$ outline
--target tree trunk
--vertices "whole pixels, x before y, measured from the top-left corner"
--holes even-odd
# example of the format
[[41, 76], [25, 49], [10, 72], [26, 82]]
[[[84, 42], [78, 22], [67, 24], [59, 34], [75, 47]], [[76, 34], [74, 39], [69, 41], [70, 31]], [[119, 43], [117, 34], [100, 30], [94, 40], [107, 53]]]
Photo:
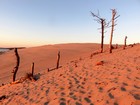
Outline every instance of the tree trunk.
[[101, 53], [103, 53], [103, 49], [104, 39], [104, 20], [102, 18], [101, 23], [102, 32], [101, 41]]
[[13, 77], [13, 83], [15, 81], [17, 72], [19, 67], [20, 62], [20, 58], [16, 47], [14, 51], [15, 52], [16, 58], [16, 66], [14, 67], [13, 74], [14, 72]]
[[111, 35], [110, 39], [110, 43], [109, 48], [110, 49], [109, 52], [112, 53], [112, 42], [113, 34], [114, 26], [112, 25]]
[[116, 11], [112, 10], [112, 24], [111, 35], [110, 39], [109, 52], [112, 53], [112, 41], [113, 37], [114, 25], [115, 12]]

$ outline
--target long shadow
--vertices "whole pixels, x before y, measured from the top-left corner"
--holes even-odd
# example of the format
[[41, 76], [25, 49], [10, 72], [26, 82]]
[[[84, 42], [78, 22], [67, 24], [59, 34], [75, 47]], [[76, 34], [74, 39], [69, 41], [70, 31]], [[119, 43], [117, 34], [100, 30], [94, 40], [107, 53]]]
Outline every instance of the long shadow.
[[62, 66], [57, 67], [59, 68], [54, 67], [56, 68], [51, 68], [50, 70], [48, 67], [48, 72], [53, 71], [57, 69], [62, 68]]

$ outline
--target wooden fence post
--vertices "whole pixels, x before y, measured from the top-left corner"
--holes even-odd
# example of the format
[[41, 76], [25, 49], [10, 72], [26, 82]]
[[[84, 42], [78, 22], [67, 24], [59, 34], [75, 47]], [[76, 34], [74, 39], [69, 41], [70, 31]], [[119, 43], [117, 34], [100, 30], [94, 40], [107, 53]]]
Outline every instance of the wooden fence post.
[[127, 36], [125, 36], [124, 45], [123, 49], [125, 49], [126, 45]]
[[59, 50], [57, 57], [57, 62], [56, 69], [60, 68], [59, 67], [60, 56], [60, 52]]
[[16, 58], [16, 66], [14, 68], [13, 73], [12, 71], [13, 75], [13, 83], [15, 81], [17, 72], [19, 67], [20, 62], [20, 58], [16, 47], [14, 50]]

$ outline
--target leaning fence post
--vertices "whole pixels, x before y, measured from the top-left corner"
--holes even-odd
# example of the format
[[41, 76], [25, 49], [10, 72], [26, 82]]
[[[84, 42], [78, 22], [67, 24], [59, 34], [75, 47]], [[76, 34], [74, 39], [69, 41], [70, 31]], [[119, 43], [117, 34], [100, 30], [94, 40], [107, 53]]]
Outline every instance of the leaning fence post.
[[16, 47], [14, 50], [16, 58], [16, 66], [14, 68], [13, 73], [12, 71], [13, 75], [13, 83], [15, 81], [17, 72], [19, 67], [20, 62], [20, 58]]
[[60, 52], [59, 50], [57, 57], [57, 62], [56, 69], [60, 68], [59, 67], [60, 56]]

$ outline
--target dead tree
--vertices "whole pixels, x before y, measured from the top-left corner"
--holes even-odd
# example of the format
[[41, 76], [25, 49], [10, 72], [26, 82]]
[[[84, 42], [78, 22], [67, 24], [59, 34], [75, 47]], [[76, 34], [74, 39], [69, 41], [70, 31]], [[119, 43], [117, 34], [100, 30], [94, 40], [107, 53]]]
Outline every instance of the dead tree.
[[123, 49], [125, 49], [126, 45], [127, 36], [125, 36], [124, 45]]
[[20, 58], [16, 47], [14, 50], [16, 58], [16, 66], [14, 68], [13, 73], [12, 71], [13, 75], [13, 83], [15, 81], [17, 72], [19, 67], [20, 62]]
[[57, 57], [57, 62], [56, 69], [60, 68], [59, 67], [60, 56], [60, 52], [59, 50]]
[[34, 74], [34, 61], [31, 66], [32, 72], [32, 78]]
[[101, 29], [100, 27], [101, 31], [101, 54], [103, 52], [104, 38], [104, 29], [109, 25], [107, 24], [105, 19], [100, 17], [99, 15], [95, 15], [95, 14], [91, 12], [92, 16], [98, 18], [94, 20], [97, 21], [100, 25], [101, 23]]
[[109, 47], [109, 52], [112, 53], [112, 41], [114, 29], [114, 26], [118, 25], [116, 23], [115, 25], [116, 19], [121, 15], [117, 15], [117, 11], [114, 9], [112, 9], [112, 18], [111, 23], [112, 21], [111, 30], [110, 42]]

